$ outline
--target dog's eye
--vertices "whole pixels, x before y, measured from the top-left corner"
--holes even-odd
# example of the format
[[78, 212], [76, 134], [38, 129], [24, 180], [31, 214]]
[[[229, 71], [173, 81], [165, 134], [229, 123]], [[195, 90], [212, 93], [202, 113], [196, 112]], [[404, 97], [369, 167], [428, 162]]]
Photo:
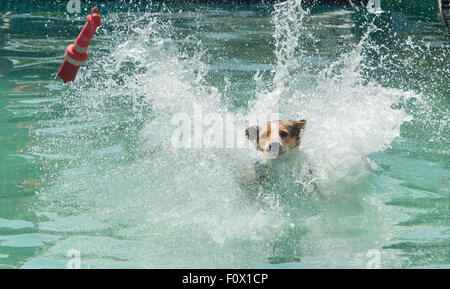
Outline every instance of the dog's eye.
[[280, 131], [279, 135], [280, 133], [280, 137], [282, 137], [283, 138], [288, 136], [288, 133], [284, 131]]

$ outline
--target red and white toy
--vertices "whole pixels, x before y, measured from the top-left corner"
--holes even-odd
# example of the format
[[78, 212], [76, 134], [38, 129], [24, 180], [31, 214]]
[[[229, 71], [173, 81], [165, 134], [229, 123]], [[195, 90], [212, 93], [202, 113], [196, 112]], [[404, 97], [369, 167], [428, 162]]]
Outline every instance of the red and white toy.
[[[79, 68], [86, 60], [88, 57], [88, 53], [87, 49], [94, 35], [96, 30], [102, 23], [98, 8], [94, 7], [91, 11], [91, 14], [87, 16], [87, 22], [74, 43], [70, 45], [66, 48], [65, 58], [57, 74], [65, 83], [69, 81], [74, 81]], [[97, 13], [93, 14], [95, 10]]]

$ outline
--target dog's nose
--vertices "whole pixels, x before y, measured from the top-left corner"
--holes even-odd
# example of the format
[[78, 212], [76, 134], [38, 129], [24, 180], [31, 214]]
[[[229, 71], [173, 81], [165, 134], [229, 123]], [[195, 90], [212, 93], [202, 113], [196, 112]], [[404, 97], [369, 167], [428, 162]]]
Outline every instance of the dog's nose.
[[270, 142], [267, 147], [268, 151], [269, 152], [275, 154], [280, 154], [282, 151], [282, 144], [279, 142]]

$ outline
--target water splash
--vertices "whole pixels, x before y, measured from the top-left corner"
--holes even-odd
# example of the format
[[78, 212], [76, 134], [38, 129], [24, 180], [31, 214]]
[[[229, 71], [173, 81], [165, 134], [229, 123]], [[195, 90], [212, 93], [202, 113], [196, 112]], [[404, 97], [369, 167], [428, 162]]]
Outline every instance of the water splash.
[[[191, 118], [195, 118], [194, 103], [200, 104], [206, 112], [226, 112], [227, 108], [218, 89], [208, 84], [204, 77], [209, 73], [204, 58], [206, 53], [199, 44], [198, 52], [188, 53], [177, 47], [171, 22], [159, 17], [165, 13], [143, 15], [104, 35], [113, 39], [106, 46], [113, 48], [80, 72], [78, 83], [63, 91], [62, 117], [56, 120], [42, 121], [35, 153], [46, 157], [59, 168], [47, 176], [48, 188], [41, 194], [42, 208], [62, 216], [80, 215], [97, 221], [79, 234], [101, 231], [103, 238], [89, 236], [70, 238], [54, 247], [49, 253], [60, 256], [74, 243], [81, 244], [85, 257], [95, 259], [98, 255], [135, 266], [164, 267], [246, 267], [269, 262], [296, 262], [298, 258], [289, 259], [284, 256], [304, 256], [303, 261], [334, 266], [343, 264], [361, 266], [364, 258], [347, 254], [355, 243], [342, 237], [348, 228], [360, 239], [357, 255], [384, 241], [392, 225], [377, 217], [379, 204], [363, 205], [357, 202], [362, 197], [349, 194], [349, 185], [356, 187], [367, 181], [363, 176], [369, 172], [366, 160], [371, 153], [385, 150], [400, 134], [400, 126], [411, 119], [404, 105], [413, 99], [421, 99], [420, 95], [412, 91], [386, 87], [367, 77], [369, 50], [376, 50], [370, 36], [378, 30], [374, 22], [366, 22], [366, 30], [360, 41], [331, 64], [317, 68], [317, 59], [305, 52], [319, 41], [305, 25], [313, 16], [296, 0], [276, 4], [273, 16], [276, 64], [268, 84], [256, 73], [256, 99], [250, 103], [250, 113], [234, 113], [238, 123], [251, 114], [278, 112], [281, 119], [308, 119], [308, 124], [301, 151], [291, 157], [294, 162], [278, 164], [282, 175], [266, 186], [243, 188], [236, 177], [243, 167], [256, 161], [249, 151], [241, 150], [199, 149], [186, 150], [175, 148], [169, 142], [173, 129], [170, 120], [175, 113], [185, 113]], [[310, 197], [304, 164], [306, 160], [311, 164], [322, 194], [342, 194], [335, 203]], [[71, 223], [68, 219], [50, 218], [44, 228], [60, 228], [51, 222]], [[361, 210], [371, 216], [360, 219]], [[103, 249], [104, 242], [110, 245], [108, 250]]]
[[[249, 157], [237, 151], [197, 148], [185, 150], [173, 147], [170, 141], [174, 127], [170, 120], [177, 114], [186, 114], [191, 120], [197, 117], [193, 104], [201, 105], [204, 113], [225, 111], [218, 90], [205, 84], [206, 66], [202, 60], [202, 50], [188, 56], [180, 50], [171, 37], [171, 24], [146, 15], [134, 21], [131, 28], [116, 35], [111, 43], [121, 43], [106, 55], [81, 72], [76, 84], [66, 91], [64, 103], [67, 108], [67, 116], [60, 122], [67, 123], [71, 119], [83, 125], [78, 130], [75, 124], [65, 131], [39, 130], [48, 140], [59, 142], [57, 149], [72, 157], [69, 167], [57, 180], [51, 189], [42, 196], [41, 200], [57, 205], [56, 211], [62, 214], [77, 214], [88, 212], [108, 224], [122, 228], [118, 234], [146, 239], [150, 242], [162, 242], [167, 236], [160, 240], [151, 233], [167, 231], [169, 235], [183, 234], [182, 238], [176, 237], [170, 246], [183, 246], [182, 242], [194, 242], [193, 247], [201, 247], [205, 239], [211, 238], [216, 246], [223, 246], [228, 240], [255, 239], [264, 239], [288, 221], [279, 218], [277, 211], [265, 211], [257, 206], [241, 206], [246, 199], [234, 172]], [[196, 263], [188, 257], [185, 261], [191, 267]], [[55, 132], [52, 136], [45, 132]], [[61, 123], [51, 123], [57, 126]]]
[[373, 21], [366, 23], [366, 32], [350, 52], [343, 55], [317, 74], [310, 74], [314, 65], [311, 61], [299, 61], [305, 54], [303, 47], [308, 43], [315, 43], [314, 36], [304, 28], [305, 17], [309, 16], [309, 11], [302, 8], [301, 1], [287, 1], [276, 5], [273, 20], [275, 27], [275, 36], [277, 63], [273, 80], [272, 90], [259, 92], [257, 100], [253, 104], [253, 112], [258, 113], [263, 111], [272, 110], [279, 111], [282, 119], [307, 119], [308, 123], [303, 140], [302, 150], [308, 155], [308, 161], [312, 162], [319, 185], [323, 194], [328, 195], [339, 191], [338, 187], [360, 180], [361, 176], [368, 172], [366, 158], [372, 153], [384, 150], [390, 146], [393, 140], [400, 136], [400, 126], [405, 122], [411, 120], [411, 116], [403, 110], [394, 108], [396, 104], [404, 102], [412, 98], [419, 98], [419, 95], [411, 91], [383, 87], [374, 81], [367, 81], [364, 76], [368, 56], [365, 52], [372, 43], [371, 36], [377, 29]]

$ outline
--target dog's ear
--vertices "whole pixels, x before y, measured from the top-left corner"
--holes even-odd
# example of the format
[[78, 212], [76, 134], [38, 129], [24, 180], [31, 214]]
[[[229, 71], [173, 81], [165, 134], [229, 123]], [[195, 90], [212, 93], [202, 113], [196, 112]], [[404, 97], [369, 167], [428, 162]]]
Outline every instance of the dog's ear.
[[246, 128], [246, 131], [245, 131], [247, 139], [248, 139], [253, 142], [256, 143], [259, 141], [259, 127], [257, 126], [253, 126]]
[[290, 121], [289, 129], [291, 137], [294, 137], [299, 138], [300, 133], [302, 129], [304, 129], [305, 126], [307, 122], [306, 120], [299, 120], [301, 121], [293, 120], [295, 121]]

